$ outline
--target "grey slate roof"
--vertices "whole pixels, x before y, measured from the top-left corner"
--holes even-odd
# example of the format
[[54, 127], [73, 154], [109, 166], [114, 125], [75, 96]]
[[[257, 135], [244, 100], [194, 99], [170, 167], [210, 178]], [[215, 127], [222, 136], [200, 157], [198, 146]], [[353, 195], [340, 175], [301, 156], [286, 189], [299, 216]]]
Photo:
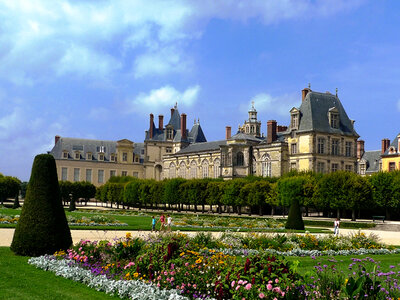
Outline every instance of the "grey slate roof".
[[176, 130], [181, 129], [181, 118], [179, 112], [177, 108], [175, 108], [175, 109], [168, 124], [166, 125], [172, 125], [172, 127]]
[[239, 132], [239, 133], [236, 134], [232, 136], [229, 140], [247, 140], [259, 142], [263, 141], [263, 139], [261, 138], [254, 137], [254, 136]]
[[364, 155], [362, 156], [361, 161], [364, 161], [366, 164], [366, 174], [378, 172], [379, 170], [379, 163], [381, 159], [381, 151], [379, 150], [376, 150], [372, 151], [365, 151]]
[[[110, 156], [112, 153], [116, 154], [117, 141], [107, 141], [99, 140], [83, 139], [73, 138], [61, 137], [56, 144], [50, 152], [51, 155], [53, 155], [55, 159], [62, 159], [63, 151], [68, 151], [68, 159], [74, 160], [75, 151], [80, 151], [81, 155], [81, 160], [86, 160], [86, 154], [90, 151], [93, 155], [92, 161], [97, 162], [97, 153], [99, 153], [99, 147], [104, 147], [104, 162], [110, 161]], [[142, 153], [142, 149], [144, 149], [144, 143], [134, 143], [134, 154], [140, 156], [140, 160], [142, 163], [144, 154]]]
[[207, 142], [207, 140], [199, 123], [195, 123], [197, 124], [194, 124], [188, 136], [189, 142], [194, 143], [198, 143]]
[[[332, 94], [310, 91], [302, 102], [300, 109], [300, 119], [298, 132], [305, 132], [312, 131], [328, 133], [335, 133], [350, 136], [359, 136], [356, 131], [355, 131], [351, 121], [347, 115], [338, 97]], [[337, 129], [331, 127], [329, 122], [328, 111], [334, 107], [336, 107], [339, 113], [339, 128]]]
[[[385, 152], [384, 155], [398, 155], [399, 150], [398, 147], [399, 147], [398, 144], [399, 140], [398, 136], [400, 135], [399, 133], [394, 140], [392, 142], [388, 148]], [[396, 153], [392, 154], [389, 153], [389, 150], [392, 146], [396, 151]]]
[[226, 140], [221, 140], [219, 141], [207, 142], [199, 143], [195, 143], [191, 144], [185, 148], [181, 149], [180, 151], [176, 153], [176, 155], [189, 153], [207, 151], [212, 151], [219, 150], [221, 145], [226, 145]]

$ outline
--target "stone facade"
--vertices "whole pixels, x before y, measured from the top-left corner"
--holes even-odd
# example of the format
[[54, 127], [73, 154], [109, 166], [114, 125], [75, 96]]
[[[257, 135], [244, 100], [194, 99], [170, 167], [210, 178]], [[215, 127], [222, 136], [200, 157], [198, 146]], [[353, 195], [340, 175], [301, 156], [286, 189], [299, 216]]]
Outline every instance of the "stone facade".
[[180, 177], [188, 179], [195, 178], [214, 178], [233, 179], [251, 175], [260, 176], [280, 176], [292, 169], [327, 173], [339, 170], [357, 171], [357, 140], [359, 136], [354, 129], [354, 122], [349, 119], [337, 95], [315, 92], [308, 88], [302, 91], [302, 104], [290, 110], [291, 121], [290, 126], [279, 126], [275, 120], [268, 120], [267, 125], [267, 136], [261, 135], [261, 122], [257, 118], [257, 112], [253, 104], [243, 125], [239, 125], [238, 132], [231, 137], [231, 127], [226, 126], [226, 140], [207, 142], [199, 121], [195, 121], [190, 131], [187, 129], [186, 114], [180, 114], [176, 105], [171, 110], [170, 121], [164, 126], [163, 115], [158, 116], [159, 123], [157, 127], [154, 122], [154, 116], [150, 113], [150, 124], [143, 143], [135, 143], [125, 139], [117, 142], [107, 141], [75, 139], [56, 137], [55, 145], [50, 153], [55, 156], [60, 180], [68, 180], [75, 181], [87, 179], [99, 186], [107, 181], [111, 175], [126, 175], [159, 180]]

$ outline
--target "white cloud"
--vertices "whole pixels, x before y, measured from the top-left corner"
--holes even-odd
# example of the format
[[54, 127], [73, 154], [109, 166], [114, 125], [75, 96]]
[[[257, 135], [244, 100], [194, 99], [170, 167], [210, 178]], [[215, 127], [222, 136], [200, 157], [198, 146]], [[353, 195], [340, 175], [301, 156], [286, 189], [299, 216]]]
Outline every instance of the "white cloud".
[[265, 93], [259, 93], [252, 98], [249, 102], [240, 106], [240, 110], [249, 109], [254, 101], [254, 105], [256, 109], [259, 113], [263, 113], [268, 118], [272, 118], [276, 116], [288, 116], [290, 109], [294, 107], [299, 105], [299, 95], [295, 94], [285, 94], [280, 96], [274, 97], [269, 94]]
[[200, 86], [198, 85], [188, 87], [185, 91], [181, 92], [177, 90], [171, 86], [167, 85], [158, 89], [154, 89], [147, 93], [141, 93], [133, 100], [128, 101], [129, 111], [132, 112], [147, 112], [158, 113], [163, 111], [167, 107], [172, 107], [176, 102], [180, 105], [188, 107], [192, 106], [196, 101], [198, 97], [200, 90]]
[[41, 79], [51, 79], [54, 74], [59, 75], [70, 74], [98, 76], [102, 78], [106, 74], [111, 74], [117, 70], [131, 70], [131, 63], [134, 62], [135, 77], [164, 75], [170, 72], [182, 72], [190, 69], [185, 63], [190, 55], [185, 52], [185, 46], [189, 40], [199, 38], [207, 23], [212, 19], [247, 21], [249, 19], [259, 19], [265, 24], [275, 23], [283, 20], [322, 17], [348, 11], [362, 5], [363, 0], [348, 1], [344, 0], [277, 0], [228, 0], [224, 1], [206, 0], [186, 0], [166, 1], [162, 0], [144, 1], [65, 1], [61, 2], [49, 0], [1, 0], [0, 5], [0, 66], [0, 77], [18, 84], [32, 84]]

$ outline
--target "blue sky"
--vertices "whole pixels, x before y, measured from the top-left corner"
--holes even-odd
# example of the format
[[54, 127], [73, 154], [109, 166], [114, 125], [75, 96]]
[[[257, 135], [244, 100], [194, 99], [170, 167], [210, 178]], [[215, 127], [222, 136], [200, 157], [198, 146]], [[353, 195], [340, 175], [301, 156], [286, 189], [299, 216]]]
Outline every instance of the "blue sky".
[[400, 33], [400, 1], [336, 0], [249, 0], [105, 1], [0, 0], [0, 173], [28, 180], [33, 159], [36, 154], [51, 150], [55, 136], [116, 140], [127, 138], [135, 142], [143, 142], [144, 132], [149, 127], [149, 114], [164, 114], [167, 122], [170, 108], [177, 102], [179, 111], [187, 113], [189, 126], [198, 117], [208, 141], [225, 138], [225, 126], [230, 125], [235, 133], [238, 124], [245, 120], [250, 103], [254, 101], [265, 133], [267, 120], [276, 119], [282, 126], [289, 123], [289, 110], [301, 103], [301, 90], [310, 83], [313, 90], [335, 92], [335, 87], [350, 118], [356, 120], [356, 130], [365, 141], [367, 150], [380, 149], [381, 138], [394, 138], [400, 131], [397, 120], [400, 114]]

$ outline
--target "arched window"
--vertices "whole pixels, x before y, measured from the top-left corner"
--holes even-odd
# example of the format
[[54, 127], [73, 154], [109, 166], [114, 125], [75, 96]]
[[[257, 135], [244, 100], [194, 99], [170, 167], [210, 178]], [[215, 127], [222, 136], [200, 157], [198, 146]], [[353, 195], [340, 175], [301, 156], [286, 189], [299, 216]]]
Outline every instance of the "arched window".
[[237, 155], [236, 160], [237, 158], [237, 166], [243, 166], [244, 164], [244, 156], [242, 152], [238, 152]]
[[179, 166], [179, 172], [178, 177], [185, 178], [186, 178], [186, 165], [184, 161], [182, 161]]
[[202, 161], [202, 178], [208, 178], [209, 176], [209, 164], [207, 160], [206, 159]]
[[197, 165], [195, 161], [193, 160], [190, 165], [190, 178], [195, 179], [193, 178], [197, 178]]
[[265, 177], [271, 177], [272, 172], [271, 171], [271, 159], [269, 155], [268, 154], [264, 154], [262, 157], [261, 161], [262, 167], [262, 176]]
[[220, 161], [218, 158], [214, 160], [214, 164], [213, 169], [214, 178], [219, 178], [220, 176]]
[[171, 161], [169, 168], [169, 178], [175, 178], [176, 176], [176, 165], [172, 162]]

